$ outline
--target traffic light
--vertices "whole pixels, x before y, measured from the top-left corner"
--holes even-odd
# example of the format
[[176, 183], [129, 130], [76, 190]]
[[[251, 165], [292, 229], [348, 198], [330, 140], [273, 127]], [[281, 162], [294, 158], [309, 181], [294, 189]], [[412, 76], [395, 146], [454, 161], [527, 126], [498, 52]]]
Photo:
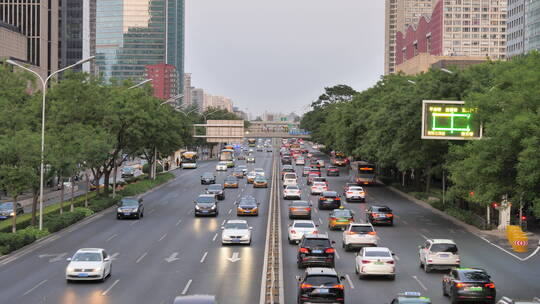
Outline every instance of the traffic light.
[[527, 220], [527, 216], [523, 215], [522, 217], [521, 215], [521, 219], [522, 221], [526, 221]]
[[498, 210], [500, 206], [500, 203], [496, 202], [492, 202], [491, 205], [494, 209]]
[[474, 196], [475, 192], [474, 191], [470, 191], [469, 194], [471, 197]]

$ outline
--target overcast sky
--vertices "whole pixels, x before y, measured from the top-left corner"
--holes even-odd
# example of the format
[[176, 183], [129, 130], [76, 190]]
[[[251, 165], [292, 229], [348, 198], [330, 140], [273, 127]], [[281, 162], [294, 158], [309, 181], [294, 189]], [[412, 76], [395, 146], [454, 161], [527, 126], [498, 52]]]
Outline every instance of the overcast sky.
[[339, 84], [347, 84], [358, 90], [365, 89], [375, 84], [383, 73], [384, 35], [384, 0], [186, 0], [186, 44], [185, 71], [192, 74], [192, 86], [203, 88], [209, 94], [226, 96], [233, 99], [236, 106], [253, 114], [261, 114], [265, 111], [276, 112], [305, 112], [307, 106], [322, 93], [324, 87]]

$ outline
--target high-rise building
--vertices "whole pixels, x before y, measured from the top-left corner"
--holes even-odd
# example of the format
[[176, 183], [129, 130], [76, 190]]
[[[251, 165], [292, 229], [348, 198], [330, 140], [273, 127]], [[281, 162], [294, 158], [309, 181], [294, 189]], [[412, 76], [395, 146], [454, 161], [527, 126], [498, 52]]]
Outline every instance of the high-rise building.
[[524, 53], [525, 37], [525, 4], [526, 0], [508, 0], [507, 21], [506, 19], [507, 29], [507, 56], [510, 57]]
[[385, 0], [385, 57], [384, 61], [385, 69], [385, 74], [391, 74], [395, 72], [396, 43], [396, 33], [399, 31], [404, 31], [409, 25], [416, 24], [419, 22], [421, 16], [425, 15], [429, 16], [438, 0]]
[[540, 50], [540, 0], [526, 0], [525, 15], [525, 40], [524, 51], [527, 52], [533, 50]]
[[164, 63], [174, 66], [179, 76], [177, 86], [178, 90], [183, 91], [184, 56], [184, 0], [98, 0], [96, 4], [96, 38], [95, 47], [97, 72], [102, 74], [106, 80], [116, 79], [121, 80], [127, 79], [144, 80], [146, 66]]
[[202, 112], [204, 108], [203, 109], [204, 101], [204, 96], [205, 94], [203, 89], [199, 88], [195, 88], [191, 89], [191, 104], [193, 105], [197, 105], [199, 112]]
[[154, 91], [154, 96], [161, 99], [166, 100], [172, 98], [178, 94], [178, 74], [175, 66], [163, 63], [159, 63], [154, 65], [147, 65], [146, 68], [146, 75], [145, 75], [147, 79], [152, 79], [152, 84]]
[[14, 26], [27, 40], [26, 55], [17, 57], [24, 57], [26, 62], [34, 66], [35, 71], [41, 75], [46, 76], [58, 69], [58, 1], [32, 0], [20, 0], [16, 1], [0, 1], [0, 22]]
[[233, 112], [233, 101], [229, 98], [223, 96], [207, 94], [205, 92], [203, 100], [203, 110], [205, 111], [211, 108], [221, 109], [225, 110], [229, 112]]
[[183, 93], [184, 95], [182, 99], [184, 104], [189, 105], [193, 104], [192, 103], [192, 96], [191, 77], [191, 73], [184, 73], [184, 80], [183, 84], [184, 86]]
[[[83, 59], [83, 0], [61, 0], [59, 14], [60, 15], [59, 22], [59, 67], [62, 68], [73, 64], [82, 59]], [[74, 66], [73, 70], [81, 70], [82, 66]]]
[[438, 2], [433, 11], [431, 17], [421, 17], [419, 23], [408, 27], [406, 32], [398, 32], [396, 36], [396, 71], [402, 71], [406, 73], [416, 73], [425, 70], [438, 62], [446, 64], [453, 61], [453, 65], [465, 66], [491, 59], [497, 60], [506, 58], [506, 12], [507, 4], [506, 0], [445, 0]]

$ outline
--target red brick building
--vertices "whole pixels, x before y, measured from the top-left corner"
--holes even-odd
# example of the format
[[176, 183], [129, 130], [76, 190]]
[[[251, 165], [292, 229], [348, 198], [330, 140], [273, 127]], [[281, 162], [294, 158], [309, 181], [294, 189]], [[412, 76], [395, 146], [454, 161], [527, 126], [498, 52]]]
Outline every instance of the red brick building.
[[146, 68], [147, 79], [152, 79], [152, 83], [154, 90], [154, 96], [161, 99], [166, 100], [178, 94], [178, 74], [176, 70], [175, 66], [163, 63], [159, 63], [154, 65], [147, 65]]

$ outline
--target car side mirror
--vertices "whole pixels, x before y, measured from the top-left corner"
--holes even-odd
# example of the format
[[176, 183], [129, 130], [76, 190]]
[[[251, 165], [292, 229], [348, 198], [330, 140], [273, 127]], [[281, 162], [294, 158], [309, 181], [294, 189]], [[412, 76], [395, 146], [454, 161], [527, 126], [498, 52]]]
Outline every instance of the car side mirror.
[[297, 275], [298, 276], [295, 276], [296, 279], [299, 283], [301, 281], [301, 277]]
[[314, 225], [317, 227], [319, 227], [319, 224]]
[[70, 262], [72, 259], [73, 258], [66, 258], [66, 261]]
[[340, 280], [346, 280], [346, 277], [344, 276], [340, 276]]
[[223, 230], [226, 228], [223, 226], [221, 226], [220, 229]]
[[395, 256], [395, 253], [393, 252], [390, 253], [392, 254], [390, 255]]
[[336, 244], [336, 243], [333, 239], [331, 242], [332, 244]]

